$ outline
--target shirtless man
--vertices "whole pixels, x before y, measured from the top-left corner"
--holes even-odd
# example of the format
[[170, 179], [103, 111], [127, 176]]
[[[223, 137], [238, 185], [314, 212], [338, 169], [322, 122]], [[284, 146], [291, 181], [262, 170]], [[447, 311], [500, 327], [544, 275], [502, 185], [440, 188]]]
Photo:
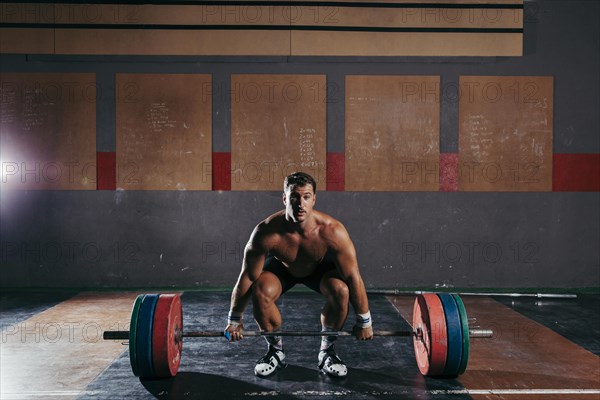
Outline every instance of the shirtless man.
[[[262, 331], [273, 332], [280, 330], [282, 323], [282, 317], [276, 303], [280, 296], [297, 283], [302, 283], [325, 296], [325, 303], [320, 316], [323, 331], [336, 331], [342, 329], [349, 310], [349, 303], [353, 306], [357, 319], [352, 331], [358, 340], [372, 340], [373, 333], [366, 291], [359, 270], [354, 246], [345, 227], [341, 223], [330, 216], [313, 209], [316, 199], [316, 183], [310, 175], [299, 172], [288, 176], [284, 182], [283, 202], [285, 209], [271, 215], [256, 226], [245, 248], [241, 272], [232, 293], [227, 328], [231, 341], [241, 340], [243, 336], [242, 314], [252, 298], [254, 318]], [[285, 355], [281, 336], [265, 336], [268, 344], [268, 352], [255, 365], [255, 375], [263, 377], [272, 374], [275, 370], [284, 366]], [[334, 348], [335, 336], [323, 336], [317, 361], [319, 369], [329, 375], [342, 377], [347, 374], [347, 367], [337, 355]]]

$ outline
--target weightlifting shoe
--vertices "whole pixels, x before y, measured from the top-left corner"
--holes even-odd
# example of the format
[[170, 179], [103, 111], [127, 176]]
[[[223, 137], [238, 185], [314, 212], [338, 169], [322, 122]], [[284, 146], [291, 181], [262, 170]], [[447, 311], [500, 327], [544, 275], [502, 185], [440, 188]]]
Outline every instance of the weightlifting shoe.
[[254, 372], [256, 376], [262, 377], [266, 377], [270, 375], [278, 369], [286, 367], [286, 364], [282, 361], [286, 358], [283, 350], [277, 349], [269, 344], [268, 352], [260, 359], [256, 363]]
[[318, 357], [319, 362], [318, 367], [322, 372], [326, 373], [331, 376], [336, 377], [345, 377], [347, 374], [347, 368], [345, 364], [339, 357], [336, 353], [333, 344], [329, 348], [320, 351]]

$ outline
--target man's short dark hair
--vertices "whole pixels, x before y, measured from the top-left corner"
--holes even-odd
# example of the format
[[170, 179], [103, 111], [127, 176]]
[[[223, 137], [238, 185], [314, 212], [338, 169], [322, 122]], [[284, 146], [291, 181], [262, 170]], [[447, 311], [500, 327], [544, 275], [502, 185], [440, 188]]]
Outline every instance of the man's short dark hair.
[[286, 177], [284, 181], [284, 192], [289, 188], [294, 189], [292, 188], [305, 186], [308, 184], [312, 185], [313, 191], [316, 194], [317, 187], [316, 182], [312, 176], [306, 173], [302, 172], [294, 172]]

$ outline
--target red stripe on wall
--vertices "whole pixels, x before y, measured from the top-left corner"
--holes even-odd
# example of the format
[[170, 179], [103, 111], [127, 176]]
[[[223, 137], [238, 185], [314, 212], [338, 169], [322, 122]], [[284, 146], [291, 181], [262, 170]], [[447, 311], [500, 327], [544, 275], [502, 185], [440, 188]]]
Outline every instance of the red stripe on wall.
[[458, 153], [440, 153], [439, 176], [439, 191], [444, 192], [454, 192], [458, 191]]
[[595, 192], [600, 191], [600, 154], [553, 154], [553, 191], [562, 192]]
[[97, 190], [116, 190], [116, 152], [97, 152]]
[[338, 153], [328, 152], [326, 156], [326, 189], [329, 191], [345, 191], [345, 153]]
[[213, 190], [230, 191], [231, 189], [231, 152], [213, 152], [212, 157], [213, 169], [212, 186]]

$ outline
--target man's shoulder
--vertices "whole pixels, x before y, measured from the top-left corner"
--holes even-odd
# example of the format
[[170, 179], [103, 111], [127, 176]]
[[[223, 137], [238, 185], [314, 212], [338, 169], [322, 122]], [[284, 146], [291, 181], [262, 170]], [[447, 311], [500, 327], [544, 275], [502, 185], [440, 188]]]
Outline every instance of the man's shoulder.
[[343, 226], [341, 222], [332, 216], [321, 211], [313, 210], [313, 212], [321, 225], [325, 225], [329, 226], [334, 227], [341, 225]]
[[280, 226], [285, 218], [285, 210], [281, 210], [277, 212], [273, 214], [272, 214], [261, 221], [257, 226], [257, 227], [265, 230], [272, 229], [276, 229], [279, 224]]
[[269, 216], [257, 224], [253, 231], [248, 244], [254, 247], [269, 250], [279, 242], [279, 234], [281, 223], [282, 214], [279, 212]]
[[263, 237], [277, 233], [281, 230], [281, 227], [285, 218], [285, 211], [278, 211], [259, 222], [255, 228], [255, 233], [259, 236]]
[[335, 252], [344, 251], [347, 249], [352, 249], [353, 247], [352, 241], [346, 228], [343, 223], [335, 218], [323, 213], [323, 224], [320, 230], [320, 237], [327, 245], [329, 249]]
[[313, 211], [317, 213], [318, 218], [321, 229], [322, 234], [329, 236], [330, 235], [335, 235], [346, 232], [346, 229], [342, 222], [331, 216], [325, 213], [318, 211]]

